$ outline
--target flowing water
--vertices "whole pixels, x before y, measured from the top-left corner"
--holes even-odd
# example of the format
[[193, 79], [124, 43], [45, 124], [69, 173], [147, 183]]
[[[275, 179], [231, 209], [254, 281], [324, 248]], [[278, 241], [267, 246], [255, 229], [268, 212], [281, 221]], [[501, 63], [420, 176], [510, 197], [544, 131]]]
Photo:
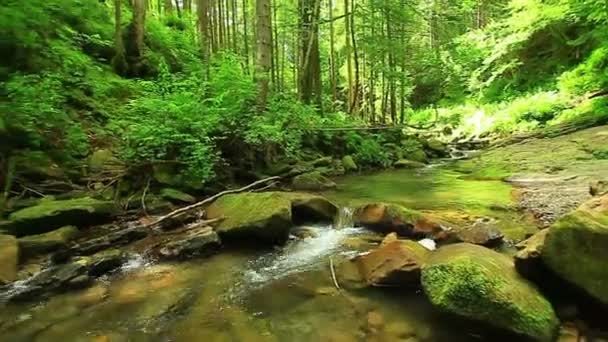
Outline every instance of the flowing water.
[[339, 218], [333, 225], [300, 227], [308, 233], [306, 238], [291, 240], [286, 246], [270, 251], [225, 250], [211, 258], [178, 263], [153, 264], [141, 257], [128, 261], [120, 270], [97, 281], [94, 286], [80, 291], [57, 295], [48, 300], [6, 305], [0, 310], [0, 341], [221, 341], [448, 341], [513, 340], [501, 334], [457, 322], [434, 311], [420, 291], [392, 289], [338, 290], [332, 280], [330, 261], [335, 263], [368, 248], [380, 237], [352, 225], [352, 206], [373, 201], [397, 202], [462, 224], [485, 216], [514, 237], [528, 229], [514, 211], [507, 210], [512, 206], [511, 189], [501, 182], [465, 180], [449, 170], [435, 168], [418, 171], [398, 171], [366, 176], [347, 177], [339, 181], [339, 190], [325, 194], [344, 206]]

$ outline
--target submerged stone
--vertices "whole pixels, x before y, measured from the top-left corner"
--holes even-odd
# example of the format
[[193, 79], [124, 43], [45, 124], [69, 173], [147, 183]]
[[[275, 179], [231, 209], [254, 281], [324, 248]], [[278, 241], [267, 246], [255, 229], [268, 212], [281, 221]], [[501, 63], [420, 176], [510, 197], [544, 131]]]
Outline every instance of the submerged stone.
[[8, 218], [8, 222], [1, 223], [0, 227], [15, 235], [20, 236], [32, 235], [45, 233], [67, 225], [75, 225], [80, 227], [93, 224], [101, 223], [110, 218], [117, 212], [113, 202], [97, 200], [89, 197], [78, 198], [65, 200], [43, 200], [39, 204], [11, 213]]
[[606, 264], [608, 257], [608, 194], [601, 197], [593, 198], [574, 211], [559, 220], [549, 228], [541, 253], [542, 261], [553, 271], [562, 278], [582, 289], [603, 304], [608, 306], [608, 268]]
[[79, 230], [74, 226], [66, 226], [54, 231], [42, 234], [26, 236], [18, 239], [19, 246], [21, 251], [21, 259], [25, 259], [32, 256], [57, 250], [57, 249], [66, 248], [69, 242], [78, 236]]
[[480, 246], [464, 243], [444, 246], [431, 254], [427, 263], [423, 266], [421, 278], [423, 289], [434, 306], [443, 311], [510, 331], [537, 341], [551, 341], [555, 338], [558, 327], [558, 320], [552, 307], [535, 286], [516, 272], [512, 261], [509, 257]]
[[289, 231], [292, 225], [291, 219], [292, 212], [291, 201], [279, 193], [273, 192], [266, 193], [251, 193], [231, 194], [220, 197], [206, 209], [207, 217], [211, 219], [216, 218], [225, 218], [215, 229], [222, 239], [231, 240], [238, 240], [255, 244], [269, 244], [284, 243], [289, 238]]
[[18, 266], [19, 250], [17, 240], [14, 236], [8, 235], [0, 234], [0, 284], [11, 282], [16, 279]]

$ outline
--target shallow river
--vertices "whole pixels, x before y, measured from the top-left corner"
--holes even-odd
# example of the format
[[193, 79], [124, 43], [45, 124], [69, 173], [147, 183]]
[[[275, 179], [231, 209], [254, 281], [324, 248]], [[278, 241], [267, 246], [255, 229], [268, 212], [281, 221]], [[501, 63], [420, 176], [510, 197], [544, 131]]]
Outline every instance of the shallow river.
[[[237, 251], [225, 250], [211, 258], [179, 263], [152, 264], [141, 258], [133, 259], [112, 275], [99, 279], [95, 285], [85, 290], [53, 296], [50, 300], [6, 305], [0, 309], [0, 341], [211, 341], [476, 341], [514, 341], [511, 337], [448, 318], [432, 310], [421, 291], [410, 289], [374, 289], [358, 290], [336, 289], [330, 271], [330, 260], [337, 262], [371, 246], [360, 242], [374, 240], [373, 234], [349, 225], [345, 210], [342, 227], [314, 226], [312, 237], [291, 241], [284, 247], [271, 251]], [[496, 181], [476, 181], [463, 179], [460, 174], [441, 168], [429, 168], [417, 171], [395, 171], [363, 176], [346, 177], [338, 181], [338, 190], [324, 194], [346, 208], [372, 201], [394, 202], [427, 212], [454, 224], [474, 224], [480, 220], [494, 224], [502, 229], [508, 239], [519, 239], [535, 229], [526, 219], [513, 210], [512, 189], [506, 184]]]

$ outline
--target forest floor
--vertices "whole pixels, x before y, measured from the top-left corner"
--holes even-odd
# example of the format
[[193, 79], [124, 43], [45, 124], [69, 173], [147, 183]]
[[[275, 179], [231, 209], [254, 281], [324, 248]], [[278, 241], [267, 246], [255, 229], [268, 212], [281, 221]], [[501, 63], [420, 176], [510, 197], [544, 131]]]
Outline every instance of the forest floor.
[[590, 183], [608, 180], [608, 126], [600, 126], [552, 138], [541, 138], [529, 139], [515, 144], [486, 151], [477, 157], [459, 164], [459, 169], [475, 178], [498, 178], [508, 181], [518, 188], [517, 194], [521, 209], [532, 213], [542, 226], [548, 226], [559, 217], [575, 208], [590, 197]]

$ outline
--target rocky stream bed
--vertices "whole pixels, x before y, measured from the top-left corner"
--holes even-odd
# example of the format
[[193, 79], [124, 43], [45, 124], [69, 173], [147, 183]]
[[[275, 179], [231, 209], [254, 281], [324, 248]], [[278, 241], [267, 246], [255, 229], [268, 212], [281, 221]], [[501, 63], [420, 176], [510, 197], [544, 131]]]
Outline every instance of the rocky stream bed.
[[608, 304], [608, 194], [604, 181], [608, 180], [608, 162], [592, 153], [597, 146], [608, 146], [608, 127], [599, 127], [553, 139], [540, 139], [489, 151], [467, 160], [425, 166], [403, 162], [399, 170], [337, 178], [329, 189], [318, 193], [271, 191], [223, 195], [210, 205], [156, 225], [137, 217], [116, 218], [116, 209], [108, 202], [90, 198], [41, 201], [35, 206], [15, 211], [0, 226], [0, 283], [5, 283], [0, 290], [0, 341], [438, 341], [608, 341], [608, 325], [605, 320]]

